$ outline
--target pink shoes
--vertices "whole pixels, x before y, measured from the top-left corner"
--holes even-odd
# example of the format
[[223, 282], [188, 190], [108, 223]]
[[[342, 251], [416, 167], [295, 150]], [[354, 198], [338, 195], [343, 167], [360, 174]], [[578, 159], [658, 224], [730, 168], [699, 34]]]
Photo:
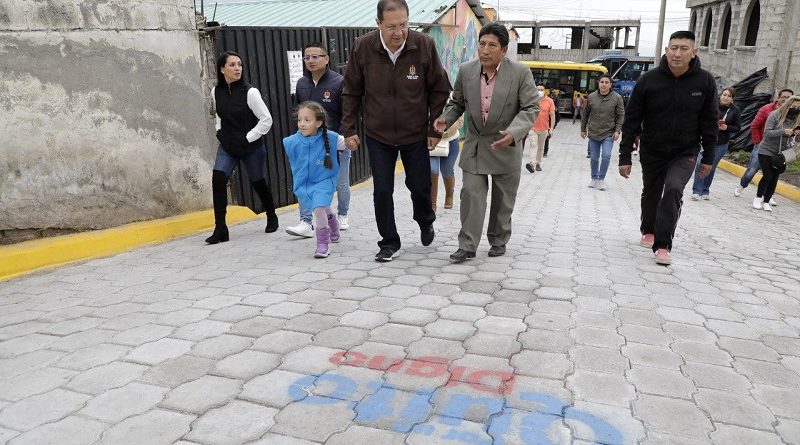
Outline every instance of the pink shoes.
[[671, 263], [670, 251], [666, 248], [656, 249], [655, 255], [655, 259], [657, 264], [664, 265], [670, 265]]
[[654, 239], [654, 234], [651, 233], [647, 233], [643, 235], [642, 236], [640, 243], [643, 247], [652, 248], [654, 244], [655, 238]]

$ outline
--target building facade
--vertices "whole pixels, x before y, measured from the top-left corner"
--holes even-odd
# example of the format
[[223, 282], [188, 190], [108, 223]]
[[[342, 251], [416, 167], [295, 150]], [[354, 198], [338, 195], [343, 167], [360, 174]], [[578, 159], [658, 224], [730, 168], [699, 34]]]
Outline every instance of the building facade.
[[760, 84], [756, 91], [774, 94], [776, 89], [787, 87], [800, 92], [800, 31], [800, 1], [794, 0], [687, 0], [686, 5], [691, 11], [688, 28], [696, 34], [700, 58], [704, 68], [721, 77], [723, 82], [732, 84], [761, 69], [766, 67], [770, 78]]

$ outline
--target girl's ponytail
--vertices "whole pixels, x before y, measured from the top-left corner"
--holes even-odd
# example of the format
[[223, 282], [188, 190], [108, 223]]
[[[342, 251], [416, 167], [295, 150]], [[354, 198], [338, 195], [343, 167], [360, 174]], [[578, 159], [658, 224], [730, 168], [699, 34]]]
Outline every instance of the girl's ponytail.
[[328, 169], [332, 169], [332, 161], [330, 155], [330, 144], [327, 131], [327, 126], [324, 120], [322, 126], [322, 136], [325, 148], [324, 168]]

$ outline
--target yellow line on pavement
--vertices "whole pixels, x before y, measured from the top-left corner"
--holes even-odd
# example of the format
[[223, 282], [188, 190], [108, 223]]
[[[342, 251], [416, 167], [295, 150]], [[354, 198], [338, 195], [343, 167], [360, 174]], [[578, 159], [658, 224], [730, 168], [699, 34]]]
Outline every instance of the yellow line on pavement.
[[[78, 261], [118, 254], [144, 245], [158, 243], [172, 239], [197, 233], [213, 227], [214, 221], [213, 210], [204, 210], [162, 219], [127, 224], [119, 227], [29, 241], [7, 246], [0, 247], [0, 281], [6, 280], [45, 268], [62, 265]], [[247, 207], [229, 206], [227, 210], [227, 220], [230, 225], [253, 220], [260, 218]]]
[[[776, 193], [792, 200], [796, 202], [800, 202], [800, 188], [794, 186], [780, 180], [776, 188]], [[718, 165], [719, 168], [741, 178], [747, 168], [723, 159]], [[760, 172], [754, 177], [753, 182], [757, 184], [760, 180], [762, 176]]]

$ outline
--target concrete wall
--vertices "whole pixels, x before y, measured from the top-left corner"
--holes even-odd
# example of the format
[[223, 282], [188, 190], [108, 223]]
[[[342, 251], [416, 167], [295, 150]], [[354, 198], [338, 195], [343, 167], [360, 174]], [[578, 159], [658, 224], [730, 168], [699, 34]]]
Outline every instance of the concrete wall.
[[[703, 67], [729, 82], [735, 82], [760, 69], [767, 67], [770, 78], [760, 84], [756, 92], [774, 93], [774, 89], [788, 86], [800, 92], [800, 35], [797, 31], [800, 21], [800, 2], [793, 0], [761, 0], [761, 11], [759, 31], [756, 46], [744, 46], [744, 29], [748, 18], [747, 11], [753, 0], [730, 0], [722, 1], [700, 0], [690, 0], [686, 3], [697, 17], [696, 34], [700, 45], [705, 31], [707, 14], [712, 13], [711, 36], [708, 46], [700, 46], [699, 54]], [[730, 39], [728, 49], [720, 49], [723, 15], [729, 5], [732, 12]]]
[[210, 173], [214, 155], [208, 118], [209, 112], [201, 82], [203, 66], [192, 0], [0, 0], [0, 134], [4, 135], [0, 144], [0, 243], [49, 230], [67, 231], [103, 228], [134, 221], [166, 216], [210, 206]]

